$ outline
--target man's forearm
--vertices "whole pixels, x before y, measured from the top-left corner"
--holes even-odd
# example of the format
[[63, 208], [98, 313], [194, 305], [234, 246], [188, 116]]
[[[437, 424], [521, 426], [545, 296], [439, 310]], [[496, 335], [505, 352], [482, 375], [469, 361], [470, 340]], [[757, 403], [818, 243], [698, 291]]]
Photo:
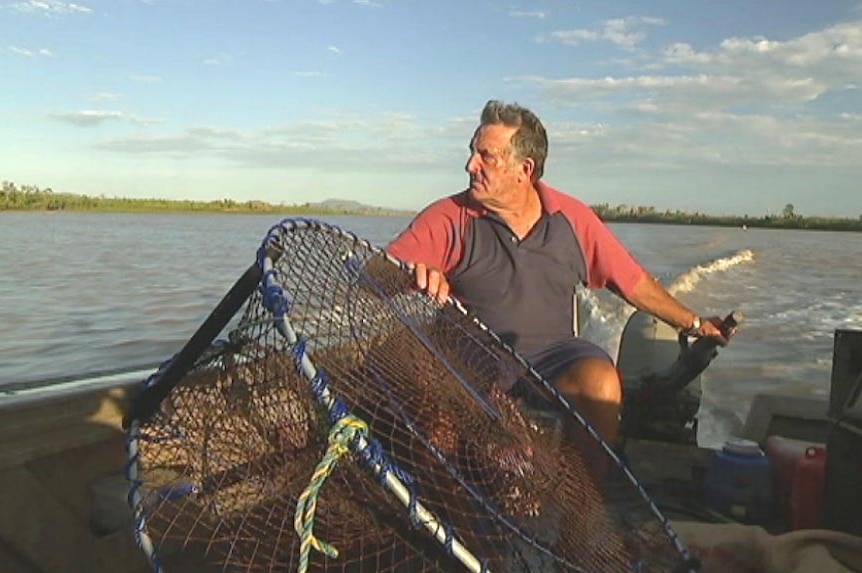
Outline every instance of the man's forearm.
[[667, 291], [663, 285], [652, 277], [649, 273], [645, 273], [626, 299], [634, 306], [653, 315], [674, 327], [685, 330], [692, 327], [698, 315], [681, 303]]

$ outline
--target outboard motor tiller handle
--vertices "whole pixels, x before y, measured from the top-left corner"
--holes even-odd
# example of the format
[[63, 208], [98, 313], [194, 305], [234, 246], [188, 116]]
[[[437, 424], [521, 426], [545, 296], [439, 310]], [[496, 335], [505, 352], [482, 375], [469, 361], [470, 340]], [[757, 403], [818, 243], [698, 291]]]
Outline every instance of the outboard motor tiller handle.
[[[629, 438], [640, 438], [687, 444], [696, 443], [697, 412], [700, 406], [700, 391], [690, 392], [685, 389], [701, 375], [718, 353], [717, 347], [724, 343], [720, 338], [709, 336], [701, 337], [690, 343], [687, 334], [678, 334], [679, 352], [672, 364], [660, 370], [654, 370], [639, 376], [633, 386], [624, 393], [621, 417], [621, 449]], [[743, 319], [742, 313], [734, 310], [724, 318], [719, 328], [725, 338], [730, 339]], [[666, 341], [670, 343], [674, 338], [668, 337]]]
[[[678, 358], [671, 366], [664, 370], [644, 377], [643, 389], [653, 396], [666, 396], [680, 391], [698, 377], [709, 365], [718, 353], [717, 349], [721, 342], [715, 337], [702, 337], [689, 344], [686, 334], [680, 334], [679, 338], [680, 346], [680, 353]], [[738, 326], [744, 318], [742, 313], [738, 311], [733, 311], [724, 318], [719, 328], [725, 338], [730, 339]]]

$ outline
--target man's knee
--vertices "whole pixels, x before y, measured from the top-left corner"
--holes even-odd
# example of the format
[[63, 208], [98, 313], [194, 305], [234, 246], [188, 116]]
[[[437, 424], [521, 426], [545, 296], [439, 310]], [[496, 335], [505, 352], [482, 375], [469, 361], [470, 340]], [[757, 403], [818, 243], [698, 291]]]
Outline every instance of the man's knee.
[[554, 380], [555, 387], [563, 393], [573, 397], [580, 397], [601, 402], [620, 403], [622, 398], [621, 385], [619, 375], [613, 364], [601, 358], [593, 357], [588, 357], [579, 360], [571, 365], [565, 372]]
[[612, 363], [601, 358], [589, 357], [578, 361], [572, 365], [560, 376], [555, 379], [554, 383], [559, 391], [570, 401], [600, 434], [605, 441], [613, 447], [616, 443], [619, 427], [619, 417], [622, 395], [620, 378]]

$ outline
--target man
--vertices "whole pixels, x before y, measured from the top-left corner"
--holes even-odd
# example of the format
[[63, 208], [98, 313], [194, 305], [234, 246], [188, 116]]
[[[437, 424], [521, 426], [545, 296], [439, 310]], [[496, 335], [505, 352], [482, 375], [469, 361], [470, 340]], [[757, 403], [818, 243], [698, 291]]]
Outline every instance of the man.
[[573, 335], [573, 292], [578, 282], [592, 288], [608, 287], [636, 307], [651, 314], [694, 337], [711, 336], [726, 344], [718, 316], [703, 320], [678, 301], [635, 260], [586, 204], [541, 182], [548, 147], [547, 136], [541, 121], [527, 108], [492, 100], [487, 103], [471, 142], [468, 163], [469, 189], [435, 202], [422, 211], [386, 249], [394, 256], [414, 264], [417, 286], [444, 303], [450, 292], [523, 356], [577, 408], [612, 447], [617, 439], [621, 398], [621, 383], [611, 358], [602, 349]]

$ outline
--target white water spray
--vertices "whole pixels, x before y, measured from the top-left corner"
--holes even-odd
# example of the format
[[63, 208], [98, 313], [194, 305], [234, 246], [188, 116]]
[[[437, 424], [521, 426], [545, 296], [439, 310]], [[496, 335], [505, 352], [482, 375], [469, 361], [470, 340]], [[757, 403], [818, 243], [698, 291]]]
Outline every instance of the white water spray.
[[738, 251], [732, 255], [716, 259], [704, 265], [699, 265], [688, 270], [679, 275], [671, 284], [667, 289], [671, 294], [676, 295], [680, 293], [693, 291], [702, 278], [713, 273], [726, 271], [740, 264], [750, 262], [754, 260], [754, 253], [748, 249], [744, 249]]

